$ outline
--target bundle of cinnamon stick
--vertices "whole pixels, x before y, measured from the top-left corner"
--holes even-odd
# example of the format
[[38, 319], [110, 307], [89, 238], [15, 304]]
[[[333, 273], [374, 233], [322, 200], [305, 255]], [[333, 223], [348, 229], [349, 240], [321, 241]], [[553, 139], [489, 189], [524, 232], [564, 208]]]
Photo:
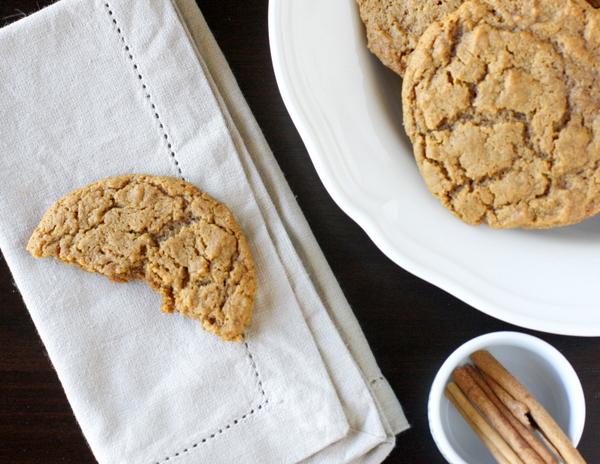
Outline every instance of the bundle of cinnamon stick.
[[549, 414], [521, 383], [500, 364], [488, 351], [480, 350], [473, 353], [470, 357], [475, 366], [469, 365], [457, 368], [452, 375], [453, 381], [448, 384], [445, 394], [454, 405], [487, 447], [499, 464], [557, 464], [561, 462], [568, 464], [585, 464], [584, 460], [568, 438]]

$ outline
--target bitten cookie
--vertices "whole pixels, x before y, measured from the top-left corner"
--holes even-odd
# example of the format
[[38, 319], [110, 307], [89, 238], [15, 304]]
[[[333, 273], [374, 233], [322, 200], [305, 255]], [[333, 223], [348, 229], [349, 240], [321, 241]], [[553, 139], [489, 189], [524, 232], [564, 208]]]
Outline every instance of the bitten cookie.
[[367, 34], [369, 50], [378, 57], [383, 64], [394, 71], [402, 77], [405, 70], [407, 58], [415, 47], [421, 35], [429, 25], [435, 21], [443, 19], [448, 13], [454, 11], [462, 4], [464, 0], [357, 0], [361, 18], [365, 25]]
[[468, 224], [486, 223], [494, 228], [545, 228], [575, 223], [600, 212], [600, 12], [584, 0], [469, 0], [442, 21], [432, 24], [423, 35], [409, 60], [402, 91], [404, 125], [413, 144], [416, 161], [428, 188], [448, 209]]
[[101, 274], [117, 282], [126, 282], [135, 279], [145, 282], [163, 297], [161, 311], [172, 313], [175, 309], [183, 315], [200, 321], [204, 329], [219, 336], [226, 341], [242, 341], [242, 333], [251, 321], [257, 284], [254, 265], [246, 239], [228, 208], [191, 184], [175, 178], [144, 175], [123, 175], [104, 179], [69, 193], [51, 205], [30, 239], [26, 249], [36, 257], [54, 257], [64, 263], [76, 265], [84, 270]]

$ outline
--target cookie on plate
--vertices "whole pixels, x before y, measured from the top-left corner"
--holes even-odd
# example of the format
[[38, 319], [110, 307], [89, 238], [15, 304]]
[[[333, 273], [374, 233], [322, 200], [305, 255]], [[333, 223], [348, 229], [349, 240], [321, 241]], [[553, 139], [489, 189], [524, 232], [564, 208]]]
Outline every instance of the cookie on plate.
[[486, 223], [493, 228], [545, 228], [575, 223], [600, 212], [600, 12], [584, 0], [469, 0], [442, 21], [432, 24], [424, 33], [408, 62], [402, 89], [404, 125], [413, 145], [417, 164], [428, 188], [448, 209], [468, 224]]
[[418, 40], [427, 27], [435, 21], [443, 19], [448, 13], [454, 11], [462, 4], [464, 0], [357, 0], [361, 18], [366, 28], [369, 50], [376, 55], [384, 65], [396, 72], [401, 77], [404, 73], [407, 58], [416, 45]]
[[242, 341], [242, 331], [251, 323], [257, 285], [254, 264], [244, 235], [227, 207], [189, 183], [172, 177], [143, 175], [123, 175], [104, 179], [69, 193], [51, 205], [32, 235], [26, 249], [36, 257], [54, 257], [64, 263], [76, 265], [86, 271], [101, 274], [119, 283], [137, 279], [145, 282], [163, 297], [161, 310], [170, 313], [176, 309], [181, 314], [200, 321], [204, 329], [226, 340]]

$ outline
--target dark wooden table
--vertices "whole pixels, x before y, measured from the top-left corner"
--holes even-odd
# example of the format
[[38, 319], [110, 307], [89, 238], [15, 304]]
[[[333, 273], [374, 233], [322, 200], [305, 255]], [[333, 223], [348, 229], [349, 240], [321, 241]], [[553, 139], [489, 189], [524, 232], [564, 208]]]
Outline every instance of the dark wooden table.
[[[445, 463], [430, 436], [427, 419], [427, 395], [437, 369], [454, 349], [469, 339], [484, 333], [501, 330], [517, 330], [535, 335], [551, 343], [567, 357], [579, 375], [584, 388], [587, 405], [587, 421], [579, 449], [589, 463], [600, 463], [600, 339], [559, 336], [521, 329], [487, 316], [445, 292], [405, 271], [384, 256], [363, 231], [337, 207], [324, 188], [281, 99], [272, 69], [267, 28], [268, 0], [197, 0], [230, 65], [339, 282], [363, 329], [382, 370], [402, 403], [412, 428], [397, 438], [397, 446], [385, 463]], [[75, 419], [4, 259], [0, 257], [0, 464], [53, 463], [71, 463], [84, 464], [95, 462]], [[7, 24], [52, 2], [48, 0], [0, 0], [0, 25]]]

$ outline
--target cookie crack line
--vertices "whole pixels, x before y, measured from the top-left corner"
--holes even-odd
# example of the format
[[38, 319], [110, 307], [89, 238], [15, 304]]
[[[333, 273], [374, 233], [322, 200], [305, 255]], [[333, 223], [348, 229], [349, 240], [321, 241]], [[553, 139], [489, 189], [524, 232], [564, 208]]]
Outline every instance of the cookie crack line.
[[[187, 211], [190, 206], [190, 199], [183, 195], [173, 195], [161, 186], [157, 184], [152, 184], [166, 197], [172, 199], [179, 199], [183, 201], [182, 210], [186, 212], [183, 218], [166, 224], [158, 232], [152, 232], [146, 227], [140, 230], [130, 228], [122, 232], [137, 237], [149, 236], [156, 251], [160, 250], [162, 244], [171, 238], [179, 235], [183, 229], [195, 223], [201, 223], [210, 224], [234, 239], [236, 235], [226, 228], [220, 226], [207, 218], [198, 217]], [[94, 230], [107, 225], [105, 218], [112, 210], [127, 208], [127, 206], [119, 203], [115, 198], [117, 194], [135, 183], [131, 181], [117, 189], [113, 189], [109, 197], [112, 204], [103, 212], [101, 221], [76, 234], [75, 241], [79, 241]], [[150, 249], [148, 245], [144, 245], [138, 250], [142, 256], [139, 266], [128, 271], [126, 275], [119, 275], [112, 279], [120, 282], [138, 279], [145, 274], [148, 263], [148, 256]], [[234, 267], [232, 263], [238, 261], [240, 254], [239, 246], [236, 242], [234, 252], [231, 257], [230, 265], [227, 271], [228, 276], [225, 280], [230, 281]], [[183, 273], [181, 287], [185, 288], [192, 283], [199, 283], [194, 282], [187, 267], [182, 267], [181, 272]], [[194, 254], [210, 263], [212, 259], [205, 253], [200, 254], [194, 248]], [[195, 237], [201, 242], [205, 251], [210, 246], [202, 235]], [[202, 286], [215, 284], [214, 279], [206, 278], [198, 284]], [[223, 311], [232, 295], [228, 295], [226, 299], [219, 305], [218, 310]], [[222, 326], [215, 318], [209, 318], [210, 323]], [[169, 298], [173, 298], [173, 292], [169, 292]], [[76, 210], [76, 220], [80, 216]], [[99, 253], [105, 254], [100, 248]], [[121, 258], [128, 259], [124, 254]]]
[[141, 88], [153, 114], [153, 116], [161, 132], [161, 136], [165, 145], [171, 160], [179, 176], [182, 180], [186, 180], [181, 167], [180, 163], [173, 145], [172, 137], [167, 130], [164, 122], [161, 116], [156, 103], [150, 91], [145, 77], [142, 73], [133, 53], [132, 48], [126, 39], [122, 28], [118, 20], [110, 3], [105, 2], [104, 7], [110, 18], [114, 29], [117, 33], [123, 50], [132, 67], [135, 76], [141, 84]]
[[[203, 221], [208, 224], [214, 225], [214, 221], [209, 220], [209, 218], [200, 218], [193, 215], [193, 213], [189, 213], [188, 216], [183, 219], [169, 223], [164, 225], [162, 230], [158, 232], [151, 232], [146, 228], [138, 231], [133, 229], [128, 230], [124, 232], [140, 236], [147, 234], [159, 243], [178, 233], [181, 228], [194, 222], [199, 221]], [[85, 234], [106, 224], [106, 217], [112, 210], [126, 208], [126, 205], [118, 202], [115, 198], [115, 196], [129, 186], [134, 184], [134, 180], [130, 180], [118, 188], [106, 189], [108, 193], [105, 198], [110, 199], [111, 204], [109, 205], [101, 212], [102, 218], [97, 222], [79, 230], [77, 234]], [[151, 185], [158, 190], [166, 197], [170, 199], [177, 199], [182, 201], [182, 210], [188, 210], [190, 206], [190, 199], [185, 195], [173, 195], [156, 182]], [[75, 208], [74, 213], [76, 222], [81, 223], [79, 220], [79, 210]], [[52, 231], [58, 226], [54, 225]], [[227, 231], [231, 236], [231, 232]], [[227, 229], [221, 228], [225, 231]]]

